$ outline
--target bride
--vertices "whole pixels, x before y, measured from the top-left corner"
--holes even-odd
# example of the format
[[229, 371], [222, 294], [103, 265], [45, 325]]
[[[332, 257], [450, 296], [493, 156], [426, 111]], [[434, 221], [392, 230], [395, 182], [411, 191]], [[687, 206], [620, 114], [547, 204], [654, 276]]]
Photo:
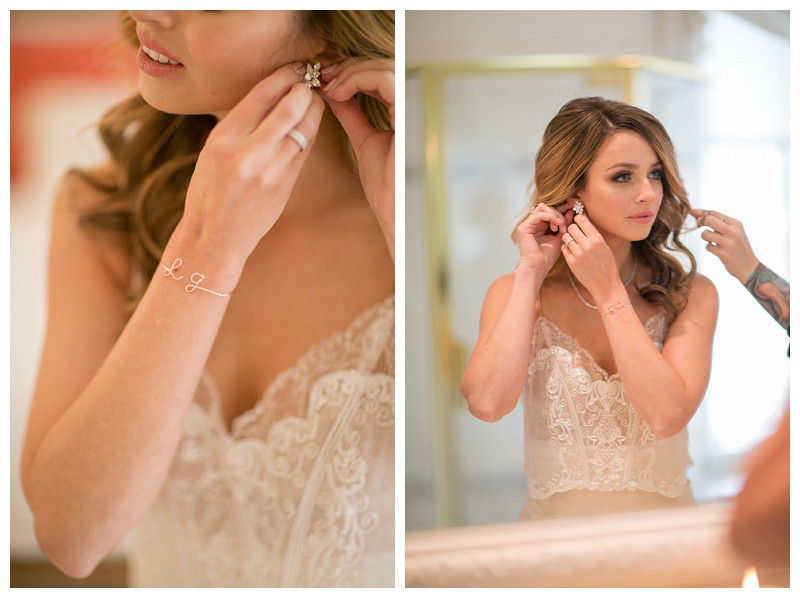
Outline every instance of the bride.
[[21, 475], [39, 543], [52, 562], [70, 576], [85, 577], [133, 529], [129, 583], [138, 586], [394, 586], [394, 11], [129, 11], [122, 25], [138, 54], [140, 95], [109, 110], [99, 127], [110, 156], [107, 165], [67, 174], [55, 203], [50, 254], [48, 328], [23, 448]]
[[[718, 300], [713, 283], [696, 273], [694, 259], [678, 238], [689, 207], [670, 140], [661, 123], [647, 112], [622, 103], [598, 98], [582, 98], [567, 102], [548, 125], [536, 160], [532, 208], [514, 232], [521, 252], [516, 270], [499, 278], [490, 287], [483, 303], [478, 339], [462, 380], [462, 391], [474, 416], [494, 422], [512, 411], [521, 396], [525, 410], [525, 466], [529, 485], [522, 518], [587, 514], [693, 503], [685, 471], [690, 464], [686, 427], [698, 407], [708, 383]], [[675, 250], [691, 264], [688, 272], [669, 250]]]

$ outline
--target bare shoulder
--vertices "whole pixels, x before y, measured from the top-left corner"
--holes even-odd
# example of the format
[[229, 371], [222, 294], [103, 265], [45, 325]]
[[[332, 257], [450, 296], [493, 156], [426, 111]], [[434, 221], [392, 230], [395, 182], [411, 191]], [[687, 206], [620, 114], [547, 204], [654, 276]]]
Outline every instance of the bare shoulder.
[[717, 289], [711, 280], [705, 276], [697, 274], [691, 285], [687, 302], [685, 307], [678, 317], [677, 321], [691, 322], [705, 329], [714, 330], [718, 314], [719, 300]]
[[513, 285], [515, 274], [511, 272], [498, 277], [490, 286], [489, 292], [498, 293], [509, 293]]
[[514, 273], [509, 273], [498, 278], [490, 285], [483, 302], [481, 313], [481, 327], [484, 328], [492, 325], [499, 315], [507, 301], [512, 289], [514, 281]]
[[718, 293], [714, 284], [710, 279], [703, 275], [697, 274], [694, 279], [690, 288], [689, 303], [695, 303], [706, 308], [716, 311], [719, 301]]
[[486, 294], [484, 304], [505, 303], [511, 291], [514, 281], [514, 273], [512, 272], [501, 276], [492, 282]]
[[98, 182], [98, 186], [91, 184], [86, 176], [70, 171], [63, 176], [57, 190], [52, 213], [51, 262], [55, 259], [91, 260], [106, 273], [115, 286], [126, 288], [130, 279], [131, 271], [131, 253], [127, 244], [120, 235], [93, 228], [82, 222], [84, 215], [102, 206], [109, 194], [100, 187], [112, 183], [111, 172], [108, 167], [99, 167], [86, 173], [89, 177]]

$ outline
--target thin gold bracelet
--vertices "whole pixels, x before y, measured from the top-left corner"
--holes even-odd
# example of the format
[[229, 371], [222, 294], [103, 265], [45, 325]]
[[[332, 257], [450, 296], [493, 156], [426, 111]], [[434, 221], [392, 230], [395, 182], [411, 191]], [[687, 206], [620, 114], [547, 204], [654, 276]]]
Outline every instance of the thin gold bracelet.
[[[230, 293], [220, 293], [199, 285], [204, 281], [206, 277], [199, 273], [193, 273], [190, 277], [191, 283], [184, 287], [185, 291], [189, 293], [199, 290], [221, 297], [225, 297], [230, 296]], [[163, 275], [166, 277], [171, 277], [176, 280], [182, 280], [184, 276], [178, 276], [174, 273], [183, 265], [182, 259], [176, 258], [171, 267], [169, 267], [159, 261], [159, 265], [163, 268]]]

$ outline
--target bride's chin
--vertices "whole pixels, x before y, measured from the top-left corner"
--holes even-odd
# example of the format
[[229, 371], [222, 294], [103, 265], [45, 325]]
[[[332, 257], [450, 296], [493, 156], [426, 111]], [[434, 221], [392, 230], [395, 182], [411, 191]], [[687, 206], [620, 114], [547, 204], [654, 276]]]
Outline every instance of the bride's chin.
[[157, 110], [170, 114], [188, 114], [185, 109], [185, 105], [167, 97], [163, 94], [155, 93], [141, 85], [139, 91], [142, 98], [148, 105]]
[[182, 97], [178, 94], [164, 93], [159, 90], [150, 89], [146, 86], [140, 85], [139, 92], [143, 100], [149, 105], [155, 109], [168, 114], [181, 115], [211, 115], [219, 119], [230, 111], [232, 107], [223, 102], [214, 102], [209, 105], [204, 102], [187, 102], [185, 97]]

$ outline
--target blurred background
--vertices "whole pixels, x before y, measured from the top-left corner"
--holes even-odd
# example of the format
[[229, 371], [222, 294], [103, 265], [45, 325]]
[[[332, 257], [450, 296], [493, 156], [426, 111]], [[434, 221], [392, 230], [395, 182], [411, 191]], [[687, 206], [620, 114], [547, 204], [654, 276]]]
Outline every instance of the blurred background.
[[45, 327], [46, 297], [46, 272], [50, 209], [56, 187], [62, 175], [70, 166], [98, 164], [105, 157], [93, 126], [104, 111], [136, 90], [135, 51], [118, 43], [117, 11], [10, 11], [10, 217], [11, 243], [10, 268], [10, 531], [11, 586], [36, 586], [87, 585], [116, 586], [124, 583], [124, 567], [119, 550], [87, 581], [74, 581], [60, 574], [45, 562], [33, 535], [32, 519], [19, 484], [19, 457], [29, 402], [32, 394]]
[[[515, 268], [519, 253], [509, 238], [528, 201], [527, 190], [544, 127], [564, 103], [577, 96], [598, 95], [630, 102], [651, 112], [663, 122], [676, 147], [680, 170], [694, 207], [717, 209], [743, 223], [758, 258], [788, 281], [789, 277], [789, 11], [406, 11], [406, 525], [408, 530], [517, 520], [525, 492], [521, 406], [498, 423], [484, 423], [470, 415], [457, 385], [477, 336], [480, 308], [490, 282]], [[728, 498], [739, 492], [741, 461], [774, 427], [788, 401], [788, 335], [704, 247], [698, 230], [683, 237], [698, 261], [698, 270], [716, 283], [721, 303], [708, 393], [690, 425], [691, 485], [697, 499], [704, 502]]]

